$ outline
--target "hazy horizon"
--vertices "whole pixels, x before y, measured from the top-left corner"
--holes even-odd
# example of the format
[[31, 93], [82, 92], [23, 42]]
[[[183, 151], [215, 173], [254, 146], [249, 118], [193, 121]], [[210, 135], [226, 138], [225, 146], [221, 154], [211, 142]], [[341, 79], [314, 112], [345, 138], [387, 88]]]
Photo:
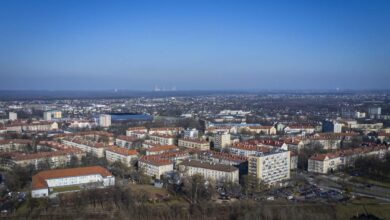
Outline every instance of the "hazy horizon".
[[243, 1], [92, 1], [0, 1], [0, 90], [114, 90], [151, 91], [156, 86], [169, 89], [174, 87], [181, 91], [198, 90], [202, 91], [225, 90], [245, 91], [272, 90], [356, 90], [389, 89], [390, 73], [390, 1]]

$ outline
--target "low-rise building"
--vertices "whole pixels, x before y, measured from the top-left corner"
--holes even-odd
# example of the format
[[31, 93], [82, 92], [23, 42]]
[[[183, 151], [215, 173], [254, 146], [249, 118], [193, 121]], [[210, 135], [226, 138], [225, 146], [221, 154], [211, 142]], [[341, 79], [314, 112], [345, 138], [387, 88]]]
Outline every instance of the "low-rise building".
[[155, 143], [155, 144], [166, 145], [173, 145], [175, 144], [176, 136], [165, 134], [152, 134], [154, 135], [149, 135], [149, 141]]
[[227, 153], [222, 152], [210, 151], [202, 151], [198, 153], [198, 158], [203, 161], [222, 164], [233, 166], [238, 168], [240, 176], [245, 175], [248, 173], [248, 158], [244, 156], [235, 155]]
[[329, 153], [325, 154], [317, 154], [312, 156], [308, 161], [308, 172], [319, 173], [321, 173], [326, 174], [326, 173], [338, 170], [342, 164], [342, 163], [341, 159], [337, 153]]
[[134, 143], [138, 141], [138, 139], [134, 137], [122, 135], [121, 135], [116, 138], [116, 145], [120, 147], [127, 148], [129, 149], [134, 147]]
[[245, 130], [249, 130], [248, 131], [253, 133], [260, 134], [275, 135], [277, 131], [275, 127], [273, 126], [250, 126]]
[[31, 140], [21, 139], [7, 139], [5, 140], [0, 140], [0, 152], [7, 152], [22, 151], [26, 149], [29, 145], [32, 146], [32, 142]]
[[147, 128], [145, 127], [129, 127], [126, 132], [126, 136], [135, 137], [141, 139], [146, 137], [147, 133]]
[[146, 149], [146, 155], [156, 155], [161, 154], [167, 152], [171, 152], [176, 151], [178, 150], [177, 146], [173, 145], [158, 145], [160, 146], [151, 147], [153, 148]]
[[209, 142], [206, 141], [202, 139], [184, 138], [183, 139], [179, 139], [178, 144], [179, 147], [194, 148], [202, 150], [210, 150], [210, 146]]
[[97, 157], [102, 158], [100, 157], [104, 157], [104, 153], [105, 147], [107, 147], [108, 146], [102, 143], [99, 143], [91, 141], [86, 141], [81, 139], [75, 138], [72, 139], [63, 139], [62, 142], [65, 145], [78, 148], [83, 151], [87, 153], [91, 153]]
[[161, 175], [162, 175], [167, 172], [173, 171], [173, 163], [171, 160], [154, 156], [144, 156], [139, 159], [138, 164], [139, 168], [147, 175], [157, 179], [160, 179]]
[[81, 132], [69, 133], [58, 134], [54, 136], [55, 139], [74, 138], [98, 142], [103, 142], [109, 145], [114, 145], [115, 141], [114, 134], [109, 132], [103, 131], [85, 131]]
[[259, 153], [266, 153], [270, 151], [271, 151], [271, 147], [259, 146], [251, 144], [239, 143], [237, 143], [235, 144], [229, 148], [229, 152], [234, 155], [236, 155], [248, 157], [251, 155], [253, 155]]
[[106, 148], [105, 154], [106, 152], [106, 157], [107, 161], [112, 162], [119, 161], [127, 166], [130, 166], [132, 161], [137, 159], [137, 151], [135, 150], [131, 150], [123, 148], [120, 148], [113, 146]]
[[44, 132], [48, 131], [57, 130], [58, 128], [58, 124], [55, 122], [40, 121], [36, 121], [34, 122], [29, 123], [27, 122], [15, 122], [10, 124], [6, 126], [7, 130], [7, 132]]
[[161, 135], [170, 135], [175, 136], [181, 133], [184, 129], [181, 127], [162, 127], [158, 128], [150, 128], [149, 130], [149, 134], [152, 135], [156, 134]]
[[366, 147], [354, 148], [350, 149], [340, 150], [329, 153], [321, 154], [316, 154], [309, 158], [308, 163], [308, 170], [309, 172], [325, 174], [339, 169], [346, 166], [352, 166], [357, 158], [361, 157], [370, 156], [376, 156], [382, 159], [389, 150], [389, 146], [368, 146]]
[[80, 150], [76, 149], [64, 149], [60, 150], [45, 152], [40, 152], [28, 154], [22, 153], [16, 153], [11, 156], [11, 161], [15, 164], [20, 166], [25, 167], [32, 164], [35, 168], [39, 168], [39, 166], [45, 164], [52, 168], [60, 167], [64, 166], [69, 165], [71, 161], [73, 156], [80, 160], [86, 154]]
[[216, 163], [208, 162], [197, 160], [184, 160], [179, 166], [179, 170], [186, 175], [191, 176], [198, 174], [202, 175], [206, 180], [211, 180], [215, 182], [226, 181], [239, 183], [239, 171], [236, 167], [228, 165]]
[[46, 171], [42, 171], [38, 173], [32, 177], [32, 186], [31, 195], [33, 198], [48, 197], [51, 192], [58, 188], [73, 186], [78, 186], [95, 184], [99, 187], [106, 187], [115, 185], [115, 177], [106, 169], [97, 165], [92, 167], [85, 167], [65, 169], [50, 170]]

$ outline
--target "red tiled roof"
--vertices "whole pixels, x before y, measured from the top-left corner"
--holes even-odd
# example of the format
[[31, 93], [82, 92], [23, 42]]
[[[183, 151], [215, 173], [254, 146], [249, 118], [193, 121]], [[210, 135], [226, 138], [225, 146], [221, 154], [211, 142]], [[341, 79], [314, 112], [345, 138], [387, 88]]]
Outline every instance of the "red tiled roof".
[[0, 145], [9, 144], [15, 143], [18, 144], [31, 144], [32, 142], [31, 140], [21, 139], [8, 139], [4, 140], [0, 140]]
[[208, 142], [202, 139], [190, 138], [181, 138], [180, 140], [179, 138], [179, 142], [181, 139], [182, 141], [195, 142], [193, 143], [207, 144]]
[[146, 151], [153, 152], [163, 151], [174, 150], [178, 149], [177, 146], [173, 145], [160, 145], [162, 146], [158, 146], [147, 149]]
[[150, 128], [150, 131], [176, 131], [183, 130], [183, 128], [181, 127], [161, 127], [159, 128]]
[[265, 153], [270, 151], [271, 149], [267, 147], [262, 147], [254, 145], [245, 144], [239, 143], [237, 143], [230, 147], [230, 148], [234, 148], [243, 150], [252, 151], [256, 151]]
[[112, 176], [112, 174], [106, 169], [100, 166], [93, 166], [91, 167], [81, 167], [77, 168], [61, 169], [42, 171], [32, 177], [32, 189], [39, 189], [46, 188], [48, 187], [46, 181], [48, 179], [54, 179], [68, 177], [83, 176], [88, 175], [99, 174], [103, 176], [103, 177]]
[[350, 148], [351, 149], [338, 150], [330, 153], [320, 154], [316, 154], [310, 157], [310, 160], [314, 160], [323, 161], [328, 155], [328, 158], [332, 158], [348, 156], [363, 154], [366, 154], [370, 152], [382, 150], [388, 150], [388, 147], [386, 146], [367, 146], [369, 147]]
[[106, 148], [106, 151], [110, 151], [116, 153], [126, 156], [130, 156], [137, 155], [137, 151], [135, 150], [131, 150], [124, 148], [117, 147], [113, 146]]
[[148, 136], [153, 137], [168, 138], [176, 138], [176, 136], [175, 135], [161, 134], [151, 134]]
[[81, 132], [71, 133], [58, 134], [53, 137], [66, 137], [83, 136], [95, 135], [102, 136], [113, 137], [114, 135], [115, 134], [104, 131], [85, 131]]
[[30, 154], [20, 153], [15, 153], [12, 157], [13, 160], [18, 161], [28, 160], [44, 158], [48, 158], [53, 157], [62, 156], [70, 154], [82, 153], [82, 151], [77, 149], [64, 149], [62, 150], [53, 151], [47, 152], [39, 152]]
[[139, 140], [137, 138], [124, 135], [120, 135], [115, 139], [119, 140], [117, 139], [122, 140], [129, 142], [133, 142]]
[[157, 166], [161, 166], [168, 165], [172, 164], [172, 163], [169, 159], [157, 157], [158, 156], [151, 155], [153, 156], [145, 156], [141, 157], [139, 161], [142, 162], [150, 164]]
[[241, 162], [247, 161], [248, 158], [244, 156], [235, 155], [227, 153], [212, 151], [206, 151], [202, 152], [203, 155], [208, 156], [215, 158], [222, 159], [230, 161]]

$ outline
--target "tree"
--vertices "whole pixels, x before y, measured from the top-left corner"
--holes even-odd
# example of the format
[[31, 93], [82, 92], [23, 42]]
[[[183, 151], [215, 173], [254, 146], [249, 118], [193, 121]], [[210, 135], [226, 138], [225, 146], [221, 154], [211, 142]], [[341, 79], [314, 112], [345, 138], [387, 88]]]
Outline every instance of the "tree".
[[68, 167], [73, 168], [73, 167], [77, 167], [79, 164], [79, 160], [77, 156], [75, 155], [71, 155], [71, 156]]
[[125, 178], [125, 177], [130, 175], [130, 168], [121, 162], [120, 161], [116, 161], [112, 164], [111, 165], [111, 170], [114, 175], [117, 175], [121, 177], [121, 178]]
[[191, 201], [193, 203], [197, 203], [202, 200], [212, 199], [211, 198], [214, 193], [214, 188], [213, 184], [209, 181], [206, 181], [203, 176], [199, 174], [195, 174], [195, 175], [185, 177], [183, 181], [184, 186], [183, 188], [184, 192]]

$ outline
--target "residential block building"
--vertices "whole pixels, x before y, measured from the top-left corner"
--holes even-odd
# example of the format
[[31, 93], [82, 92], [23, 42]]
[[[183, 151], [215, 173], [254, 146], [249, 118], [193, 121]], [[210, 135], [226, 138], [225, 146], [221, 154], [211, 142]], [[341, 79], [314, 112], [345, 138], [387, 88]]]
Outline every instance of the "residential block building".
[[274, 149], [266, 153], [258, 153], [254, 155], [249, 156], [248, 163], [248, 174], [256, 177], [258, 181], [262, 181], [267, 184], [273, 185], [290, 178], [290, 151], [280, 150], [282, 149]]
[[106, 169], [100, 166], [94, 166], [90, 167], [82, 167], [78, 168], [62, 169], [42, 171], [38, 173], [32, 177], [32, 187], [31, 194], [33, 198], [48, 197], [51, 192], [56, 188], [72, 186], [78, 186], [95, 184], [101, 187], [106, 187], [115, 185], [115, 177]]
[[183, 138], [178, 140], [178, 145], [179, 147], [194, 148], [202, 150], [210, 150], [210, 146], [209, 142], [206, 141], [202, 139], [187, 138]]
[[202, 175], [205, 179], [214, 181], [215, 182], [226, 181], [239, 183], [239, 171], [236, 167], [228, 165], [216, 163], [200, 161], [201, 160], [186, 160], [179, 164], [179, 170], [186, 175], [191, 176], [198, 174]]
[[137, 151], [135, 150], [129, 150], [125, 148], [121, 148], [113, 146], [106, 148], [105, 153], [107, 161], [112, 162], [119, 161], [125, 165], [128, 166], [130, 166], [132, 161], [137, 159]]

